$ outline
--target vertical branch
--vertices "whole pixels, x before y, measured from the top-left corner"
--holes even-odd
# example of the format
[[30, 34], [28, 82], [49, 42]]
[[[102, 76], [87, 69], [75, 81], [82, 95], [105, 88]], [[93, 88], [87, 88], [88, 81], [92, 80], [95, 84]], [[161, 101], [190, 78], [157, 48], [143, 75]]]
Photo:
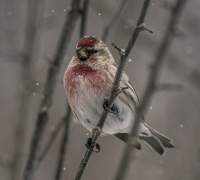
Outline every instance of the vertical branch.
[[136, 110], [136, 114], [134, 119], [134, 123], [132, 128], [131, 135], [128, 141], [128, 146], [126, 146], [122, 156], [121, 162], [118, 169], [115, 179], [116, 180], [118, 180], [125, 179], [126, 173], [131, 160], [130, 156], [133, 149], [133, 146], [131, 146], [131, 141], [135, 139], [136, 137], [139, 124], [142, 114], [145, 110], [155, 90], [156, 82], [158, 78], [160, 70], [161, 70], [161, 66], [164, 60], [164, 57], [169, 48], [173, 38], [174, 34], [174, 29], [177, 24], [181, 11], [186, 1], [187, 0], [178, 0], [175, 6], [172, 10], [171, 17], [168, 24], [166, 32], [161, 42], [161, 45], [157, 52], [155, 56], [155, 60], [153, 61], [150, 74], [148, 79], [146, 88], [144, 92], [144, 94], [141, 99], [141, 103], [139, 105]]
[[[149, 6], [150, 0], [145, 0], [138, 20], [137, 25], [125, 50], [126, 51], [121, 51], [121, 59], [116, 73], [112, 91], [111, 93], [111, 97], [109, 99], [108, 104], [108, 108], [111, 108], [117, 93], [118, 93], [119, 89], [119, 85], [123, 71], [124, 66], [128, 56], [138, 36], [141, 30], [142, 29], [138, 28], [143, 22], [144, 24], [144, 20]], [[87, 165], [89, 161], [92, 154], [92, 152], [91, 150], [93, 150], [96, 144], [97, 140], [100, 135], [102, 129], [106, 118], [108, 114], [108, 110], [104, 110], [97, 125], [93, 130], [92, 140], [90, 150], [88, 148], [84, 156], [80, 165], [76, 176], [76, 180], [80, 180], [81, 179]]]
[[110, 21], [106, 26], [105, 24], [104, 30], [102, 35], [102, 39], [105, 44], [106, 41], [110, 31], [113, 27], [117, 21], [119, 17], [119, 16], [121, 13], [127, 1], [128, 0], [121, 0], [121, 3], [119, 5], [117, 10], [114, 15]]
[[41, 103], [39, 113], [37, 119], [35, 130], [33, 134], [32, 140], [31, 142], [30, 151], [26, 165], [23, 178], [24, 180], [28, 180], [32, 179], [35, 169], [36, 168], [39, 161], [38, 157], [40, 153], [41, 145], [42, 137], [43, 139], [44, 130], [48, 121], [48, 111], [52, 104], [52, 98], [54, 94], [55, 89], [58, 78], [58, 74], [63, 60], [63, 57], [69, 44], [70, 39], [71, 39], [74, 28], [79, 15], [77, 4], [78, 4], [78, 0], [71, 0], [71, 6], [72, 8], [68, 11], [66, 19], [60, 36], [56, 50], [56, 51], [52, 60], [50, 63], [43, 92], [44, 97]]
[[61, 119], [56, 126], [55, 129], [47, 141], [47, 143], [45, 144], [43, 149], [38, 159], [39, 163], [38, 161], [38, 167], [40, 162], [41, 163], [45, 157], [45, 156], [49, 150], [52, 145], [54, 141], [58, 135], [61, 129], [64, 128], [64, 125], [66, 121], [65, 118], [62, 117]]
[[81, 19], [80, 34], [80, 38], [82, 38], [85, 34], [86, 30], [86, 26], [87, 22], [86, 23], [88, 14], [88, 9], [90, 1], [91, 0], [84, 0], [83, 5], [83, 7], [81, 11], [82, 16]]
[[65, 117], [64, 116], [65, 122], [63, 136], [61, 142], [60, 150], [59, 154], [59, 158], [56, 172], [55, 180], [60, 180], [61, 178], [63, 168], [61, 167], [63, 167], [66, 151], [68, 139], [69, 133], [68, 134], [69, 130], [69, 125], [71, 117], [71, 110], [69, 104], [67, 110]]
[[[57, 169], [56, 173], [55, 180], [59, 180], [61, 179], [62, 169], [64, 161], [66, 145], [67, 145], [68, 134], [69, 130], [68, 132], [69, 121], [70, 119], [71, 109], [69, 105], [68, 104], [68, 109], [66, 115], [67, 119], [68, 119], [65, 125], [65, 129], [64, 130], [62, 142], [61, 141], [60, 153]], [[81, 10], [82, 14], [80, 30], [80, 38], [84, 36], [86, 30], [86, 26], [88, 10], [89, 4], [89, 0], [84, 0], [83, 4], [83, 8]]]
[[11, 168], [11, 179], [14, 180], [18, 180], [20, 177], [20, 170], [22, 167], [22, 156], [24, 149], [25, 133], [25, 129], [27, 122], [27, 116], [29, 111], [30, 105], [31, 91], [29, 88], [27, 91], [27, 86], [29, 82], [32, 82], [31, 75], [31, 70], [32, 64], [31, 59], [34, 49], [34, 45], [36, 34], [36, 23], [38, 8], [38, 0], [29, 0], [28, 3], [27, 13], [26, 26], [25, 38], [23, 48], [21, 54], [21, 75], [20, 79], [22, 87], [20, 94], [20, 105], [18, 121], [16, 126], [14, 138], [15, 138], [14, 142], [14, 146], [13, 149], [14, 149]]

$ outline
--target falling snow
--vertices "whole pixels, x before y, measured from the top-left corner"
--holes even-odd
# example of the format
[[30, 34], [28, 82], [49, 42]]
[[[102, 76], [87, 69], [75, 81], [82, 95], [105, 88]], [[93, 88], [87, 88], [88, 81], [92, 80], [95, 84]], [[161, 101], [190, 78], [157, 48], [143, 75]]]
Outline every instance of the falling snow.
[[124, 29], [127, 30], [128, 29], [128, 25], [124, 25]]
[[55, 126], [51, 125], [50, 124], [49, 129], [50, 131], [54, 131], [55, 130]]
[[182, 128], [183, 126], [181, 123], [180, 127]]
[[132, 27], [134, 24], [134, 20], [129, 18], [129, 19], [126, 20], [127, 26]]
[[191, 54], [193, 50], [191, 46], [187, 46], [185, 49], [185, 51], [187, 54]]
[[12, 14], [12, 13], [8, 11], [7, 14], [7, 16], [11, 16]]

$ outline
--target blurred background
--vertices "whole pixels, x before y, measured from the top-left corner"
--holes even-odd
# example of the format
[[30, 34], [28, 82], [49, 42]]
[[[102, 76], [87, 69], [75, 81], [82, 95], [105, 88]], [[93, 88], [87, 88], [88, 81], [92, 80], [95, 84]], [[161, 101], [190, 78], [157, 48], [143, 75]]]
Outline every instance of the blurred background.
[[[29, 152], [31, 139], [34, 129], [41, 100], [45, 97], [42, 93], [50, 60], [53, 55], [68, 11], [70, 7], [70, 0], [61, 0], [37, 1], [37, 6], [34, 1], [14, 0], [0, 0], [0, 103], [0, 180], [20, 180], [22, 175]], [[159, 79], [160, 83], [171, 83], [184, 85], [180, 91], [162, 91], [155, 94], [145, 115], [147, 123], [160, 132], [173, 139], [176, 148], [168, 150], [163, 157], [158, 156], [146, 143], [142, 142], [142, 150], [136, 152], [136, 157], [131, 164], [127, 180], [144, 180], [148, 179], [161, 180], [200, 180], [200, 132], [200, 79], [198, 75], [200, 71], [200, 50], [200, 0], [189, 0], [183, 11], [180, 22], [181, 28], [181, 34], [175, 38], [168, 54], [165, 59]], [[153, 29], [154, 33], [142, 32], [128, 58], [125, 69], [140, 98], [144, 90], [149, 72], [149, 66], [160, 44], [171, 12], [166, 7], [164, 2], [157, 0], [152, 0], [145, 21], [149, 28]], [[94, 153], [83, 177], [84, 180], [108, 180], [114, 177], [125, 144], [113, 136], [108, 136], [98, 139], [102, 149], [99, 154]], [[75, 53], [75, 47], [80, 35], [80, 17], [79, 17], [61, 67], [53, 101], [49, 116], [49, 121], [45, 129], [45, 134], [42, 142], [42, 148], [49, 137], [54, 131], [57, 124], [66, 113], [66, 96], [62, 81], [63, 75], [71, 58]], [[119, 57], [118, 53], [111, 45], [111, 41], [125, 49], [136, 24], [143, 1], [139, 0], [128, 0], [114, 26], [109, 33], [106, 43], [118, 63]], [[86, 150], [85, 144], [87, 139], [91, 134], [71, 119], [69, 131], [69, 139], [64, 164], [62, 168], [62, 180], [74, 179], [83, 156]], [[116, 12], [121, 0], [100, 1], [91, 0], [89, 4], [87, 25], [85, 35], [93, 35], [101, 37], [105, 26]], [[63, 133], [63, 129], [61, 129], [52, 146], [41, 163], [33, 179], [42, 180], [54, 180], [59, 154], [59, 148]], [[24, 59], [29, 59], [28, 64]]]

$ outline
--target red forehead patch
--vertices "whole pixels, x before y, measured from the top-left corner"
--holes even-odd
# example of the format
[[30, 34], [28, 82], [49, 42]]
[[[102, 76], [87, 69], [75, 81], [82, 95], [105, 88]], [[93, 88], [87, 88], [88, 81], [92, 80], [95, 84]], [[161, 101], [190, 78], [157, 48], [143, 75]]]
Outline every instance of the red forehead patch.
[[92, 48], [95, 46], [96, 40], [95, 38], [91, 37], [82, 37], [84, 38], [80, 39], [77, 45], [77, 49], [79, 47], [86, 47], [84, 46]]

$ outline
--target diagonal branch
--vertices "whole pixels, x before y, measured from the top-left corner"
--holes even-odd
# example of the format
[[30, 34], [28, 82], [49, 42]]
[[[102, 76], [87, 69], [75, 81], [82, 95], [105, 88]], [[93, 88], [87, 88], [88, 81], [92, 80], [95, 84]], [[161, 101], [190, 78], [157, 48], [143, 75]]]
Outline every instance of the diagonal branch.
[[[112, 91], [111, 96], [108, 102], [108, 109], [111, 108], [117, 93], [119, 90], [119, 85], [123, 71], [124, 66], [128, 56], [140, 32], [140, 29], [136, 27], [138, 26], [143, 23], [144, 23], [145, 17], [149, 6], [150, 0], [145, 0], [136, 26], [127, 46], [124, 52], [124, 53], [121, 54], [121, 58], [116, 74], [114, 82]], [[100, 135], [102, 129], [106, 118], [108, 114], [108, 110], [104, 110], [96, 127], [96, 128], [93, 129], [93, 133], [91, 145], [91, 149], [93, 150], [96, 144], [97, 140]], [[92, 151], [87, 149], [87, 150], [84, 157], [83, 158], [76, 176], [76, 180], [80, 180], [81, 179], [87, 165], [92, 154]]]
[[39, 165], [43, 160], [45, 157], [45, 156], [49, 150], [52, 145], [54, 141], [58, 135], [62, 128], [64, 128], [65, 120], [66, 122], [65, 117], [62, 117], [56, 126], [54, 131], [53, 131], [51, 135], [47, 141], [47, 142], [44, 147], [39, 157], [38, 158], [38, 167]]
[[65, 122], [63, 136], [61, 142], [60, 150], [59, 154], [59, 158], [56, 172], [55, 179], [56, 180], [60, 180], [61, 178], [63, 168], [62, 168], [63, 166], [66, 152], [68, 139], [69, 135], [69, 125], [71, 117], [72, 112], [71, 111], [69, 104], [68, 106], [65, 117], [64, 118]]
[[[200, 72], [198, 68], [196, 67], [190, 67], [190, 65], [183, 62], [177, 57], [173, 54], [171, 54], [167, 59], [167, 68], [178, 75], [179, 76], [180, 76], [186, 80], [195, 87], [199, 90], [200, 90]], [[185, 57], [181, 57], [182, 60]]]
[[44, 97], [44, 98], [41, 103], [39, 113], [37, 119], [36, 126], [32, 139], [31, 144], [30, 151], [26, 165], [23, 179], [25, 180], [29, 180], [33, 178], [33, 175], [36, 167], [39, 162], [38, 155], [39, 157], [41, 146], [41, 141], [43, 137], [44, 131], [45, 128], [48, 121], [48, 111], [52, 104], [52, 98], [54, 94], [55, 89], [58, 78], [58, 74], [63, 60], [63, 57], [68, 47], [70, 39], [71, 39], [74, 28], [79, 15], [77, 4], [78, 4], [78, 0], [71, 0], [71, 7], [72, 7], [68, 12], [58, 43], [52, 62], [51, 62], [48, 70], [45, 84], [43, 93]]
[[102, 36], [102, 41], [105, 43], [109, 34], [110, 31], [113, 27], [117, 21], [119, 17], [119, 16], [121, 13], [127, 1], [128, 0], [121, 0], [121, 3], [119, 5], [117, 10], [114, 15], [110, 21], [106, 26], [105, 24], [104, 30]]
[[85, 21], [87, 21], [88, 9], [90, 1], [91, 0], [84, 0], [83, 5], [83, 7], [81, 11], [82, 16], [81, 19], [80, 34], [80, 38], [82, 38], [85, 34], [86, 30], [86, 26], [87, 22]]
[[[64, 125], [66, 121], [66, 118], [64, 117], [62, 117], [56, 126], [55, 129], [47, 141], [47, 143], [45, 144], [43, 149], [42, 152], [38, 158], [39, 162], [38, 165], [39, 167], [39, 163], [41, 163], [45, 157], [45, 156], [49, 150], [52, 145], [54, 141], [58, 135], [62, 128], [64, 128]], [[86, 22], [86, 20], [84, 20], [85, 25], [81, 26], [81, 30], [79, 31], [85, 32], [82, 29], [85, 29], [86, 25], [85, 26]], [[69, 109], [66, 111], [70, 114], [71, 113], [71, 109]], [[86, 9], [84, 10], [86, 11], [88, 10], [88, 8]], [[84, 9], [84, 7], [86, 8], [86, 6], [83, 6]], [[89, 0], [85, 0], [87, 1]], [[83, 17], [83, 14], [82, 15]]]
[[32, 59], [33, 53], [37, 51], [37, 50], [34, 46], [35, 41], [37, 32], [36, 28], [36, 24], [38, 13], [38, 0], [32, 1], [34, 0], [29, 0], [28, 3], [27, 11], [26, 28], [25, 37], [23, 47], [21, 54], [21, 70], [20, 79], [22, 87], [22, 89], [20, 93], [20, 101], [19, 116], [18, 118], [14, 136], [14, 145], [13, 149], [14, 149], [12, 160], [11, 169], [11, 178], [12, 180], [16, 180], [20, 178], [20, 170], [22, 167], [22, 162], [24, 151], [25, 134], [27, 122], [27, 117], [29, 113], [31, 97], [30, 94], [31, 90], [29, 87], [27, 90], [27, 85], [32, 82], [32, 74], [34, 61], [32, 61]]
[[[68, 105], [68, 106], [66, 114], [64, 120], [65, 118], [65, 127], [61, 143], [59, 157], [58, 163], [56, 171], [55, 180], [59, 180], [61, 179], [64, 161], [68, 140], [69, 132], [69, 128], [70, 118], [72, 113], [69, 104]], [[84, 0], [82, 9], [81, 10], [82, 16], [80, 30], [80, 38], [84, 36], [86, 29], [87, 21], [87, 17], [89, 4], [89, 0]]]
[[128, 169], [131, 159], [130, 157], [133, 150], [133, 146], [130, 145], [132, 140], [136, 139], [137, 132], [142, 114], [145, 110], [146, 109], [151, 98], [155, 90], [156, 82], [158, 78], [160, 70], [164, 60], [164, 57], [169, 49], [171, 43], [174, 36], [173, 29], [177, 23], [182, 9], [186, 1], [187, 0], [178, 0], [175, 6], [172, 10], [171, 17], [168, 24], [166, 32], [162, 40], [161, 45], [157, 52], [155, 56], [155, 60], [154, 60], [152, 65], [150, 74], [148, 79], [146, 88], [144, 94], [141, 99], [141, 103], [139, 105], [136, 110], [136, 114], [134, 119], [134, 123], [132, 128], [131, 135], [129, 138], [128, 142], [128, 146], [126, 146], [122, 156], [121, 162], [118, 169], [115, 179], [116, 180], [118, 180], [125, 179], [126, 173]]

